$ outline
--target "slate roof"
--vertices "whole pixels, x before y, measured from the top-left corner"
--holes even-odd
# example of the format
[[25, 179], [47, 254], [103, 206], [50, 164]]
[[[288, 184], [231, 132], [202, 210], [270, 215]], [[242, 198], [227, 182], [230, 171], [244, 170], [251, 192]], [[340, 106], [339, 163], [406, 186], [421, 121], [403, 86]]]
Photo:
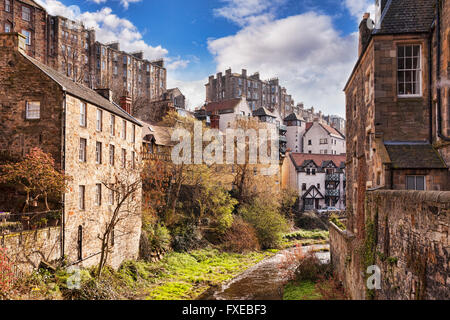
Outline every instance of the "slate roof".
[[300, 117], [296, 114], [295, 113], [291, 113], [291, 114], [287, 116], [284, 120], [285, 121], [304, 121], [304, 119]]
[[34, 65], [62, 87], [62, 90], [78, 98], [130, 121], [140, 126], [143, 126], [140, 122], [129, 114], [116, 104], [109, 101], [95, 91], [80, 84], [76, 83], [71, 79], [53, 69], [30, 57], [25, 54], [20, 53]]
[[171, 139], [171, 135], [174, 129], [167, 127], [159, 126], [149, 123], [141, 121], [143, 125], [142, 136], [143, 140], [147, 141], [151, 141], [151, 139], [154, 139], [156, 145], [167, 146], [173, 146], [176, 144]]
[[276, 118], [276, 115], [271, 112], [266, 108], [265, 107], [261, 107], [253, 112], [253, 116], [268, 116]]
[[434, 19], [434, 9], [436, 1], [434, 0], [389, 0], [382, 15], [382, 20], [380, 29], [374, 30], [373, 34], [389, 34], [412, 33], [429, 32]]
[[325, 168], [331, 161], [338, 168], [342, 169], [345, 168], [346, 155], [335, 155], [317, 154], [295, 153], [291, 153], [290, 156], [293, 163], [297, 169], [300, 169], [312, 161], [317, 166], [320, 168]]
[[447, 166], [437, 151], [429, 144], [404, 144], [396, 143], [394, 144], [384, 143], [390, 159], [392, 168], [397, 169], [447, 169]]
[[242, 98], [234, 98], [236, 99], [232, 99], [219, 102], [212, 102], [206, 105], [206, 108], [205, 108], [208, 113], [217, 111], [221, 111], [234, 110], [236, 106], [240, 103], [241, 99]]
[[[345, 136], [336, 129], [326, 124], [320, 123], [318, 124], [330, 135], [334, 135], [345, 139]], [[305, 134], [311, 129], [314, 123], [315, 122], [308, 122], [306, 125], [306, 129]]]

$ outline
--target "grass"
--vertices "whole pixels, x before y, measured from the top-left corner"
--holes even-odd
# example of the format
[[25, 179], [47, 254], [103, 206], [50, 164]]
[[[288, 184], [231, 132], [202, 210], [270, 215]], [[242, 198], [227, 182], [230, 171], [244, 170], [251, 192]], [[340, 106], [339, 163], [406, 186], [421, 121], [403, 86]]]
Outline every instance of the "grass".
[[318, 230], [299, 230], [288, 234], [284, 236], [284, 238], [289, 239], [294, 239], [301, 240], [305, 239], [314, 240], [328, 240], [329, 238], [329, 233], [328, 231]]
[[293, 282], [289, 283], [284, 289], [283, 300], [321, 300], [322, 296], [316, 288], [315, 282], [310, 281], [304, 281], [299, 283]]
[[212, 286], [217, 286], [233, 278], [248, 268], [254, 265], [273, 253], [267, 252], [254, 252], [246, 254], [237, 254], [221, 252], [214, 249], [204, 249], [186, 253], [171, 253], [156, 265], [163, 271], [156, 277], [156, 282], [152, 284], [146, 289], [147, 293], [146, 299], [151, 300], [168, 300], [193, 299], [201, 294]]

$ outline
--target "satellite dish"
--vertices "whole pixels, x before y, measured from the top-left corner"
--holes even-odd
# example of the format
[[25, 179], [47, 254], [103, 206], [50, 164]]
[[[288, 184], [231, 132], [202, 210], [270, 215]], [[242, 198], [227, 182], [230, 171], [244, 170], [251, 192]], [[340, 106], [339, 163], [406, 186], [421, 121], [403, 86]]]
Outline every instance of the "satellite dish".
[[368, 18], [367, 21], [367, 27], [370, 31], [371, 30], [375, 29], [375, 23], [372, 19]]

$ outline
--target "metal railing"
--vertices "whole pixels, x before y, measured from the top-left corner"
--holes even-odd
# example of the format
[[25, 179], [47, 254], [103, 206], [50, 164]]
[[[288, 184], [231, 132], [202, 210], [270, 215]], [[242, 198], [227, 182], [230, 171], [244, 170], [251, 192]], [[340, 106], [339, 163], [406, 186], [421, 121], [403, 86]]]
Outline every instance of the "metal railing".
[[33, 230], [44, 229], [50, 227], [56, 227], [61, 225], [61, 218], [62, 214], [61, 210], [53, 210], [51, 211], [42, 212], [24, 213], [18, 213], [0, 212], [0, 235], [10, 234]]
[[327, 174], [326, 177], [326, 181], [337, 182], [341, 181], [340, 180], [340, 175], [338, 174]]

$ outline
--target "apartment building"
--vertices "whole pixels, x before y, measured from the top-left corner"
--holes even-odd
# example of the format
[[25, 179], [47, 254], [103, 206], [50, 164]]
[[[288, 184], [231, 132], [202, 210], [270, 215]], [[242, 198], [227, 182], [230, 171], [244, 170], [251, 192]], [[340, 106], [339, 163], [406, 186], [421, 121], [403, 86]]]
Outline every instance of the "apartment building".
[[[0, 38], [0, 91], [0, 113], [3, 124], [0, 128], [0, 152], [21, 157], [27, 154], [30, 149], [37, 147], [52, 155], [58, 168], [72, 178], [62, 200], [63, 208], [61, 238], [61, 257], [66, 256], [69, 261], [83, 266], [89, 266], [97, 264], [101, 243], [98, 237], [115, 207], [115, 195], [104, 186], [108, 181], [118, 175], [125, 174], [139, 180], [139, 173], [134, 171], [141, 149], [142, 124], [125, 111], [129, 106], [120, 107], [112, 101], [109, 91], [97, 92], [77, 83], [45, 64], [31, 57], [26, 54], [26, 38], [18, 33], [1, 33]], [[111, 240], [113, 244], [109, 264], [117, 268], [123, 260], [136, 258], [138, 253], [141, 224], [139, 215], [131, 215], [118, 224]], [[141, 193], [135, 193], [126, 205], [137, 207], [141, 207]]]
[[219, 73], [215, 76], [210, 76], [209, 81], [206, 85], [206, 103], [219, 102], [237, 98], [245, 97], [251, 110], [254, 111], [262, 107], [264, 107], [271, 111], [277, 110], [282, 118], [295, 111], [293, 97], [288, 94], [286, 88], [280, 86], [279, 78], [275, 78], [268, 80], [261, 80], [259, 73], [248, 75], [247, 70], [243, 69], [241, 74], [233, 73], [231, 69], [227, 69], [225, 74]]
[[313, 122], [306, 123], [306, 129], [303, 135], [303, 152], [311, 154], [323, 154], [340, 155], [346, 153], [346, 143], [345, 136], [336, 129], [326, 124], [320, 122], [317, 120]]

